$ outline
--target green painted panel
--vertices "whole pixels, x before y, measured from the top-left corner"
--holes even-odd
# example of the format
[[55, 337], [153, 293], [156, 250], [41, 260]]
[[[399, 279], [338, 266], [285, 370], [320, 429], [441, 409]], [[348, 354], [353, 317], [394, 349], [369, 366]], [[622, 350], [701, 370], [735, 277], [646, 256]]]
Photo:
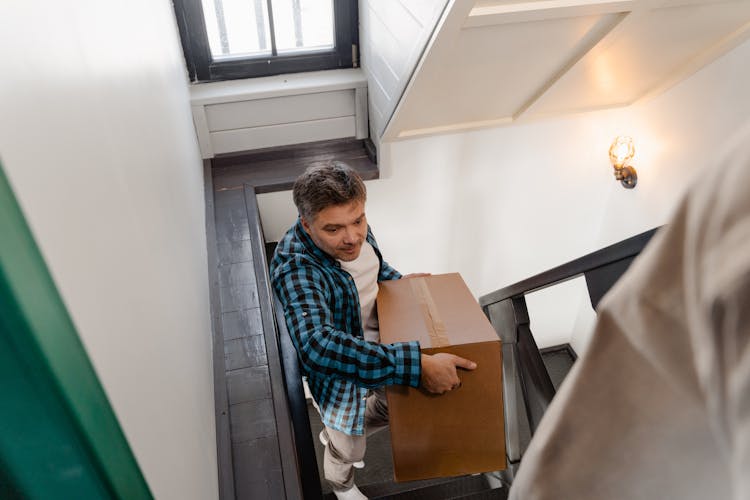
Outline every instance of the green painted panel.
[[148, 499], [152, 496], [41, 255], [0, 165], [0, 402], [0, 497], [37, 499], [58, 498], [92, 499], [97, 498]]

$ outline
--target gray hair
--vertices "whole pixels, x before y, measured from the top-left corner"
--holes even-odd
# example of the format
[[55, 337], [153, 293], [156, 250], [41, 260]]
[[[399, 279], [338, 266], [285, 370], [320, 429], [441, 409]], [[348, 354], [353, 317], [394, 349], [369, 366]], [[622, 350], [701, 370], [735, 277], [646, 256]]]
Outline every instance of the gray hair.
[[358, 173], [345, 163], [338, 161], [334, 161], [329, 164], [309, 167], [296, 180], [293, 189], [293, 199], [300, 216], [311, 223], [320, 211], [330, 206], [346, 204], [355, 201], [366, 201], [366, 188]]

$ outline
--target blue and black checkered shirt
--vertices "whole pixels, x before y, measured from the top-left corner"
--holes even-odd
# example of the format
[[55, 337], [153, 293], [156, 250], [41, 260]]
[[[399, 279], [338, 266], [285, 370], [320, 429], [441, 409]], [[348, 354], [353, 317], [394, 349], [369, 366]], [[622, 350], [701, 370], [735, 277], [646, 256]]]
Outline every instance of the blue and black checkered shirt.
[[[314, 398], [318, 405], [325, 425], [350, 435], [362, 435], [364, 431], [364, 418], [368, 388], [397, 384], [418, 387], [420, 378], [420, 348], [418, 342], [383, 344], [366, 341], [363, 334], [359, 298], [354, 279], [341, 267], [339, 262], [316, 246], [298, 220], [279, 242], [270, 266], [271, 281], [284, 309], [287, 325]], [[384, 261], [368, 226], [367, 241], [372, 245], [380, 262], [378, 281], [398, 279], [402, 276]]]

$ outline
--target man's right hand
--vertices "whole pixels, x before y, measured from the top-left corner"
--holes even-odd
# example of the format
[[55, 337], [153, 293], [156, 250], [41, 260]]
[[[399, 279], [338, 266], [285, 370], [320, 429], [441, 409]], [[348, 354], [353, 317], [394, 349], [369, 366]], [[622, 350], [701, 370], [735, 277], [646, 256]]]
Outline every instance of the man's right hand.
[[474, 362], [449, 353], [438, 353], [434, 355], [421, 354], [421, 368], [422, 370], [420, 384], [423, 388], [429, 392], [437, 394], [442, 394], [453, 389], [460, 387], [461, 382], [457, 372], [457, 368], [462, 368], [468, 370], [473, 370], [478, 366]]

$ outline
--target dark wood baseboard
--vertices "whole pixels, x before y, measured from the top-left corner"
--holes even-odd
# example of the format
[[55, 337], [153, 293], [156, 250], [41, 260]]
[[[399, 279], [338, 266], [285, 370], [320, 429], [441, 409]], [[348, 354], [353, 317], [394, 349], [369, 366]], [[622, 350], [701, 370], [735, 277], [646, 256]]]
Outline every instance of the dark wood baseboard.
[[578, 359], [578, 356], [576, 352], [569, 343], [565, 343], [567, 344], [563, 344], [540, 349], [540, 353], [543, 355], [549, 353], [566, 352], [574, 361]]

